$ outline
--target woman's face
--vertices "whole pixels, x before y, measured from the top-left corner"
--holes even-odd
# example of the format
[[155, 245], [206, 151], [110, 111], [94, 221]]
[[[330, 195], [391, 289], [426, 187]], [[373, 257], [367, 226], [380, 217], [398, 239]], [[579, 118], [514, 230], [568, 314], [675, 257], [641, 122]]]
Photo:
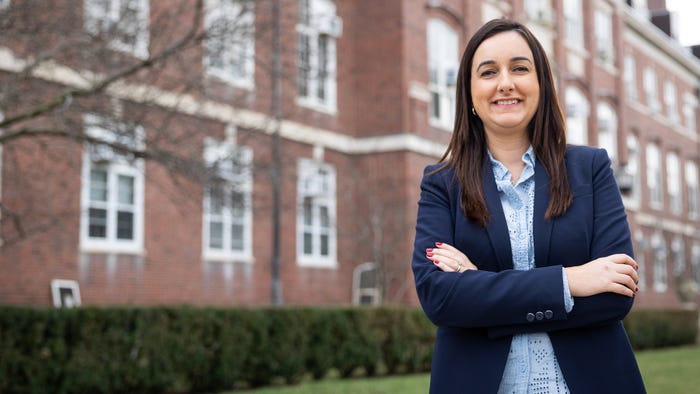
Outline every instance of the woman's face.
[[487, 134], [498, 133], [522, 133], [527, 134], [526, 129], [538, 107], [540, 90], [532, 52], [524, 38], [518, 33], [514, 31], [508, 31], [493, 36], [482, 42], [475, 52], [472, 64], [471, 77], [471, 94], [475, 111], [483, 123]]

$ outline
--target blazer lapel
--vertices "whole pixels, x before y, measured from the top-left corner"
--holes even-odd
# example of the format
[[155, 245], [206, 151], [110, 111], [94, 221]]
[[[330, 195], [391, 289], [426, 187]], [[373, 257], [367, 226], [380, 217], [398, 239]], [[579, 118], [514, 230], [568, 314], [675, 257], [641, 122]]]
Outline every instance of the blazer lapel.
[[512, 269], [513, 267], [511, 247], [507, 224], [503, 210], [490, 161], [486, 158], [483, 173], [484, 178], [482, 184], [484, 192], [484, 196], [490, 217], [486, 227], [490, 242], [497, 259], [498, 264], [501, 270]]
[[543, 267], [548, 265], [548, 254], [551, 236], [552, 226], [552, 220], [545, 219], [545, 213], [549, 203], [550, 198], [549, 181], [546, 170], [540, 162], [536, 159], [535, 172], [535, 191], [533, 219], [534, 242], [535, 254], [535, 267]]

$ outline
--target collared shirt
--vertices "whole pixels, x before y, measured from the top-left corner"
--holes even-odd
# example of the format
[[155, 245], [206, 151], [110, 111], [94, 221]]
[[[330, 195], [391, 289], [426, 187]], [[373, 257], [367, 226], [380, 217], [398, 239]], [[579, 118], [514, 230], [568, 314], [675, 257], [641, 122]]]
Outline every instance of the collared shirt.
[[[535, 269], [533, 222], [535, 180], [534, 176], [535, 158], [532, 146], [521, 156], [525, 166], [516, 183], [512, 183], [512, 177], [507, 168], [489, 153], [495, 179], [508, 228], [514, 269], [519, 270]], [[521, 394], [570, 393], [559, 365], [548, 334], [540, 333], [514, 335], [498, 394]], [[562, 268], [565, 308], [568, 313], [574, 307], [565, 274]]]

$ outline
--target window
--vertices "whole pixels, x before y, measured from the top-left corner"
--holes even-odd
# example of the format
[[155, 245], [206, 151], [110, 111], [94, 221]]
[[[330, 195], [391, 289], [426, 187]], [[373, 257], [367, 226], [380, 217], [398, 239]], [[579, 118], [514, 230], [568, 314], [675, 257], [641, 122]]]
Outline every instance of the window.
[[646, 256], [647, 242], [644, 237], [644, 235], [641, 231], [637, 231], [635, 237], [636, 245], [636, 249], [634, 255], [639, 268], [637, 272], [638, 276], [638, 286], [640, 290], [646, 288]]
[[458, 56], [459, 52], [457, 33], [443, 21], [435, 19], [429, 19], [427, 27], [429, 82], [428, 87], [431, 95], [430, 110], [430, 123], [437, 127], [450, 130], [453, 125], [455, 113], [455, 90], [457, 74], [459, 65]]
[[691, 219], [694, 219], [698, 217], [699, 212], [700, 194], [698, 176], [698, 168], [696, 162], [692, 161], [687, 161], [685, 167], [685, 175], [687, 191], [688, 205], [688, 214]]
[[255, 52], [254, 47], [255, 41], [254, 22], [255, 16], [253, 8], [253, 2], [244, 0], [233, 1], [229, 0], [207, 0], [205, 18], [206, 38], [204, 44], [204, 63], [206, 72], [223, 80], [243, 87], [252, 88], [254, 84], [254, 70], [255, 66], [254, 57]]
[[667, 181], [667, 190], [669, 197], [669, 204], [672, 214], [680, 215], [682, 211], [682, 207], [680, 163], [678, 155], [674, 152], [668, 152], [666, 159]]
[[298, 204], [297, 227], [297, 257], [300, 265], [311, 266], [333, 267], [337, 264], [336, 259], [336, 213], [335, 209], [336, 201], [335, 170], [331, 165], [307, 159], [301, 159], [298, 165]]
[[207, 260], [252, 262], [252, 204], [251, 200], [252, 186], [252, 148], [235, 146], [231, 139], [220, 141], [212, 139], [205, 139], [204, 159], [208, 176], [208, 181], [204, 191], [203, 224], [203, 257]]
[[659, 103], [656, 72], [652, 69], [648, 67], [644, 69], [643, 78], [643, 86], [645, 94], [646, 103], [649, 108], [653, 112], [660, 112], [660, 103]]
[[92, 35], [106, 35], [109, 39], [110, 48], [131, 53], [138, 57], [148, 58], [149, 33], [148, 29], [149, 19], [149, 0], [85, 0], [84, 5], [85, 29]]
[[693, 268], [694, 274], [694, 279], [696, 284], [700, 285], [700, 243], [695, 242], [693, 245], [691, 251], [691, 263]]
[[605, 148], [612, 162], [613, 166], [617, 166], [617, 117], [612, 107], [606, 103], [599, 103], [597, 107], [598, 123], [598, 139], [600, 148]]
[[379, 267], [376, 263], [364, 263], [356, 267], [353, 276], [353, 304], [358, 305], [377, 305], [381, 304], [381, 291]]
[[696, 97], [689, 93], [684, 94], [683, 113], [685, 120], [686, 127], [694, 134], [697, 128], [696, 119], [696, 112], [698, 105], [698, 101]]
[[640, 177], [641, 177], [640, 164], [640, 151], [638, 139], [635, 134], [628, 134], [627, 138], [628, 156], [628, 161], [625, 169], [631, 180], [631, 186], [632, 188], [630, 196], [631, 200], [637, 205], [639, 202], [641, 186], [641, 182]]
[[636, 75], [636, 62], [633, 56], [627, 55], [624, 61], [624, 80], [626, 93], [628, 98], [632, 100], [638, 100], [637, 80]]
[[0, 0], [0, 11], [2, 11], [8, 8], [9, 8], [10, 4], [10, 0]]
[[552, 23], [552, 18], [553, 18], [551, 0], [525, 0], [524, 8], [526, 12], [529, 19], [542, 23]]
[[564, 0], [564, 6], [563, 4], [564, 12], [565, 40], [570, 45], [579, 48], [584, 49], [583, 11], [581, 0]]
[[660, 234], [656, 233], [652, 238], [652, 243], [654, 266], [654, 291], [661, 293], [667, 292], [667, 265], [666, 260], [667, 256], [665, 242]]
[[569, 87], [566, 91], [566, 104], [567, 126], [567, 142], [576, 145], [586, 145], [588, 142], [588, 125], [589, 105], [584, 95], [576, 88]]
[[299, 20], [297, 26], [297, 94], [299, 103], [317, 109], [330, 112], [336, 112], [336, 39], [342, 34], [342, 21], [336, 14], [336, 7], [330, 0], [299, 0]]
[[613, 65], [614, 63], [614, 48], [613, 43], [614, 43], [612, 31], [612, 17], [611, 10], [596, 9], [595, 14], [595, 33], [597, 49], [597, 57], [600, 63], [604, 64]]
[[90, 136], [104, 142], [103, 144], [86, 144], [83, 156], [83, 172], [81, 196], [81, 250], [86, 251], [138, 253], [143, 252], [143, 226], [144, 188], [143, 161], [118, 148], [143, 150], [143, 128], [92, 115], [86, 115], [84, 119], [86, 132]]
[[655, 209], [661, 209], [663, 202], [662, 175], [661, 170], [661, 160], [658, 146], [654, 143], [649, 143], [646, 148], [647, 180], [647, 184], [649, 192], [649, 196], [650, 206]]
[[671, 250], [673, 259], [673, 272], [675, 278], [680, 278], [684, 273], [686, 268], [685, 255], [685, 249], [682, 237], [678, 236], [673, 239], [671, 246]]
[[666, 107], [666, 114], [670, 121], [675, 124], [680, 121], [678, 112], [676, 94], [676, 87], [674, 83], [670, 81], [666, 81], [664, 85], [664, 100]]

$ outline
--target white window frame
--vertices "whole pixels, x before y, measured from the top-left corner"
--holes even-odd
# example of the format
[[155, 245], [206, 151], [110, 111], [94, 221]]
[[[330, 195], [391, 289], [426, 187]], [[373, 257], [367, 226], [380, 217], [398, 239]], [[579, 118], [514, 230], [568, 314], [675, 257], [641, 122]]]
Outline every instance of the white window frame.
[[[211, 184], [207, 184], [204, 189], [202, 229], [202, 258], [207, 261], [236, 262], [253, 263], [253, 246], [252, 173], [253, 153], [252, 148], [244, 146], [236, 146], [232, 139], [222, 141], [209, 138], [205, 138], [204, 161], [212, 182], [217, 182], [224, 195], [221, 212], [215, 213], [211, 211]], [[211, 247], [211, 222], [222, 223], [222, 247]], [[235, 224], [242, 227], [242, 249], [234, 249], [232, 239], [232, 228]], [[231, 200], [234, 192], [242, 194], [243, 208], [240, 215], [235, 215]]]
[[590, 107], [587, 99], [579, 89], [575, 87], [567, 87], [566, 92], [566, 105], [567, 127], [567, 143], [577, 145], [588, 145], [588, 120]]
[[0, 0], [0, 11], [3, 11], [9, 8], [10, 4], [11, 4], [11, 0]]
[[[380, 305], [382, 302], [382, 296], [381, 285], [379, 281], [378, 269], [380, 268], [378, 264], [372, 262], [369, 262], [358, 265], [355, 269], [353, 275], [353, 305]], [[375, 279], [377, 282], [375, 287], [361, 287], [363, 274], [371, 271], [375, 271]], [[364, 297], [369, 297], [372, 301], [368, 303], [362, 302]]]
[[627, 137], [628, 159], [626, 167], [626, 171], [627, 171], [632, 180], [632, 193], [630, 194], [630, 198], [636, 208], [639, 205], [641, 192], [641, 175], [642, 175], [640, 163], [641, 154], [639, 140], [635, 134], [629, 133]]
[[584, 41], [584, 32], [583, 15], [582, 0], [564, 0], [563, 8], [565, 32], [565, 42], [569, 45], [582, 50], [585, 48]]
[[[337, 62], [336, 39], [342, 35], [342, 19], [336, 15], [336, 7], [331, 0], [298, 0], [299, 8], [299, 18], [296, 26], [297, 40], [297, 104], [306, 107], [322, 112], [333, 114], [337, 114]], [[318, 96], [323, 91], [323, 97]], [[306, 42], [308, 47], [301, 43]], [[325, 50], [321, 47], [325, 44]]]
[[670, 122], [677, 125], [680, 121], [680, 117], [678, 112], [677, 97], [676, 85], [671, 81], [666, 81], [664, 84], [664, 100], [666, 108], [666, 115]]
[[697, 219], [700, 212], [700, 182], [698, 178], [698, 164], [693, 160], [688, 160], [685, 164], [685, 181], [687, 189], [688, 209], [688, 215], [689, 219], [693, 220]]
[[431, 126], [451, 132], [454, 125], [455, 111], [455, 89], [459, 63], [458, 33], [445, 22], [439, 19], [432, 18], [427, 21], [427, 31], [428, 79], [428, 88], [430, 95], [429, 122]]
[[654, 113], [659, 113], [661, 108], [659, 100], [658, 91], [658, 83], [656, 71], [649, 67], [645, 67], [643, 74], [643, 85], [645, 96], [646, 104], [649, 109]]
[[538, 23], [547, 25], [553, 23], [553, 11], [552, 7], [551, 0], [525, 0], [524, 5], [525, 11], [529, 19]]
[[646, 258], [647, 242], [642, 231], [638, 230], [635, 235], [636, 246], [635, 255], [635, 260], [638, 265], [637, 276], [638, 274], [638, 285], [639, 289], [645, 289], [647, 282], [647, 269]]
[[206, 34], [203, 60], [205, 73], [238, 87], [249, 89], [254, 88], [255, 58], [255, 21], [254, 2], [249, 0], [232, 1], [228, 0], [206, 0], [204, 21]]
[[[327, 268], [333, 268], [337, 267], [336, 180], [336, 173], [333, 165], [309, 159], [299, 159], [298, 164], [298, 172], [297, 193], [298, 197], [297, 222], [297, 261], [300, 266]], [[311, 253], [305, 253], [305, 237], [308, 233], [311, 238]], [[310, 198], [310, 223], [306, 223], [306, 198]], [[322, 253], [321, 246], [321, 238], [327, 235], [327, 254]], [[326, 210], [328, 226], [323, 226], [322, 209]]]
[[615, 53], [613, 35], [613, 28], [612, 9], [606, 9], [596, 8], [595, 13], [595, 33], [597, 49], [597, 59], [602, 64], [612, 66], [615, 62]]
[[673, 151], [669, 151], [666, 156], [666, 181], [667, 191], [669, 198], [668, 204], [670, 209], [673, 214], [678, 215], [682, 213], [683, 205], [682, 207], [681, 174], [680, 160], [677, 153]]
[[668, 288], [667, 256], [667, 252], [665, 242], [662, 235], [656, 232], [652, 238], [652, 245], [654, 269], [653, 287], [655, 292], [660, 293], [665, 293]]
[[[142, 159], [130, 159], [114, 152], [111, 148], [104, 146], [98, 146], [98, 151], [105, 155], [96, 163], [90, 144], [86, 143], [83, 150], [83, 156], [81, 198], [80, 246], [81, 252], [94, 252], [138, 254], [142, 254], [144, 249], [144, 164]], [[107, 128], [108, 125], [115, 127], [127, 127], [124, 123], [115, 122], [97, 115], [89, 114], [84, 116], [85, 131], [87, 135], [111, 143], [117, 142], [117, 137], [114, 131]], [[107, 173], [107, 202], [95, 202], [91, 200], [91, 174], [93, 169], [101, 169]], [[107, 211], [106, 237], [90, 237], [89, 232], [90, 222], [89, 211], [92, 206], [99, 206]], [[117, 239], [117, 215], [119, 211], [125, 209], [133, 214], [133, 240]], [[126, 206], [118, 202], [118, 183], [120, 175], [133, 178], [133, 204]], [[144, 129], [140, 126], [134, 126], [133, 148], [144, 150]]]
[[80, 293], [79, 284], [76, 280], [56, 279], [52, 279], [50, 283], [51, 290], [54, 307], [59, 308], [63, 307], [68, 308], [79, 307], [82, 303]]
[[700, 242], [695, 241], [691, 249], [691, 262], [693, 269], [693, 274], [696, 285], [700, 286]]
[[614, 168], [617, 166], [618, 160], [618, 145], [617, 141], [618, 133], [617, 129], [618, 125], [617, 115], [614, 110], [614, 108], [607, 103], [603, 102], [597, 104], [598, 132], [598, 145], [606, 150]]
[[671, 245], [671, 249], [673, 260], [673, 273], [675, 278], [680, 278], [684, 273], [686, 268], [685, 253], [685, 245], [681, 236], [679, 235], [673, 238]]
[[623, 75], [627, 96], [630, 100], [638, 101], [639, 97], [639, 94], [637, 85], [636, 62], [635, 58], [631, 55], [626, 55], [624, 61], [624, 75]]
[[[109, 40], [110, 48], [123, 52], [130, 53], [139, 58], [146, 59], [149, 55], [149, 25], [150, 9], [149, 0], [84, 0], [84, 29], [92, 35], [106, 34], [115, 36]], [[126, 25], [123, 16], [123, 7], [136, 5], [136, 19], [131, 26]], [[120, 38], [121, 34], [133, 36], [134, 43], [129, 43]]]
[[689, 93], [685, 93], [683, 101], [683, 110], [684, 120], [685, 124], [691, 135], [693, 135], [696, 133], [697, 125], [696, 112], [698, 105], [698, 99], [693, 94]]
[[658, 144], [651, 142], [646, 145], [646, 151], [647, 183], [647, 187], [649, 194], [649, 206], [653, 209], [659, 210], [663, 207], [664, 197], [663, 178], [661, 166], [661, 154]]

